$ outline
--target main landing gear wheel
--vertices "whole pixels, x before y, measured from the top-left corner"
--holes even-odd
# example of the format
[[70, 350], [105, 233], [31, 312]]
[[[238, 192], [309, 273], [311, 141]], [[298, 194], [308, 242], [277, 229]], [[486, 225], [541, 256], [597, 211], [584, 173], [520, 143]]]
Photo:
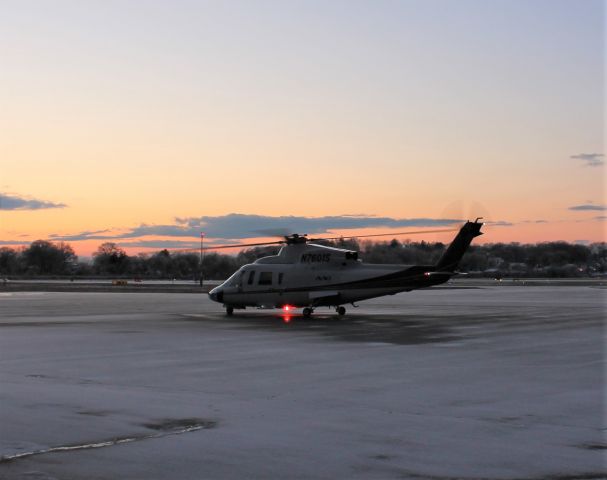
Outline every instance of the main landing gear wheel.
[[336, 311], [339, 316], [341, 316], [345, 315], [346, 311], [345, 307], [341, 306], [340, 306], [336, 308]]
[[227, 306], [226, 309], [226, 313], [228, 316], [232, 316], [234, 311], [234, 308], [230, 306]]
[[302, 313], [305, 318], [308, 318], [312, 316], [313, 311], [311, 308], [307, 307], [303, 309]]

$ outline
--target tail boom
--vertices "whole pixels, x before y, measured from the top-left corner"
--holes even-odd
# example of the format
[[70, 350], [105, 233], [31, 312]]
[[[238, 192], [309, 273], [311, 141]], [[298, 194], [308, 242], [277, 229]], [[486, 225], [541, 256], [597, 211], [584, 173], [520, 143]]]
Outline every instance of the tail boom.
[[474, 238], [483, 234], [480, 230], [483, 224], [477, 218], [474, 222], [468, 221], [464, 224], [457, 235], [449, 246], [447, 250], [440, 259], [435, 268], [436, 272], [455, 272], [465, 252], [466, 252]]

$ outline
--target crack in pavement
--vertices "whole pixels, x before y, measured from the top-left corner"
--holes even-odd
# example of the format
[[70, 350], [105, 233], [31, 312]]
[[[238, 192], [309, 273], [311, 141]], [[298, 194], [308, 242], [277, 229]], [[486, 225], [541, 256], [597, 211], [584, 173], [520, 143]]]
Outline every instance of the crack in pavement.
[[156, 424], [144, 424], [143, 426], [149, 429], [163, 430], [152, 434], [117, 437], [92, 443], [58, 446], [10, 455], [0, 457], [0, 464], [7, 463], [29, 457], [52, 453], [101, 448], [145, 440], [159, 438], [187, 433], [201, 430], [214, 428], [217, 424], [215, 421], [186, 419], [187, 420], [168, 420], [162, 423]]

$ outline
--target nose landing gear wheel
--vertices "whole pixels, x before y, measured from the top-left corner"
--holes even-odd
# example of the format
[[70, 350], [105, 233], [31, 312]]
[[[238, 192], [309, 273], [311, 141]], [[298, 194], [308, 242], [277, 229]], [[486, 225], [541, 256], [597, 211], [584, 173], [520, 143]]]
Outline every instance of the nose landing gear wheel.
[[226, 315], [231, 316], [233, 315], [234, 309], [233, 307], [229, 306], [227, 306], [226, 309]]
[[340, 306], [336, 308], [336, 311], [339, 316], [341, 316], [345, 315], [346, 311], [345, 307], [341, 306]]
[[313, 311], [311, 308], [307, 307], [303, 309], [302, 313], [305, 318], [309, 318], [312, 315]]

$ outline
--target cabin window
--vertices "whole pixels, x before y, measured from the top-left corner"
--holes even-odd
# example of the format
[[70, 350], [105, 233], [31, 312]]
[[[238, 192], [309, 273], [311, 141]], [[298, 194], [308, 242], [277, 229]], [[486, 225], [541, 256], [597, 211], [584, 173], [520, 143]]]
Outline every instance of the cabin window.
[[247, 281], [248, 285], [252, 285], [254, 280], [255, 272], [256, 271], [252, 270], [249, 272], [248, 283]]
[[282, 285], [282, 284], [284, 273], [282, 272], [278, 274], [278, 285]]
[[272, 285], [272, 272], [260, 272], [258, 283], [260, 285]]

